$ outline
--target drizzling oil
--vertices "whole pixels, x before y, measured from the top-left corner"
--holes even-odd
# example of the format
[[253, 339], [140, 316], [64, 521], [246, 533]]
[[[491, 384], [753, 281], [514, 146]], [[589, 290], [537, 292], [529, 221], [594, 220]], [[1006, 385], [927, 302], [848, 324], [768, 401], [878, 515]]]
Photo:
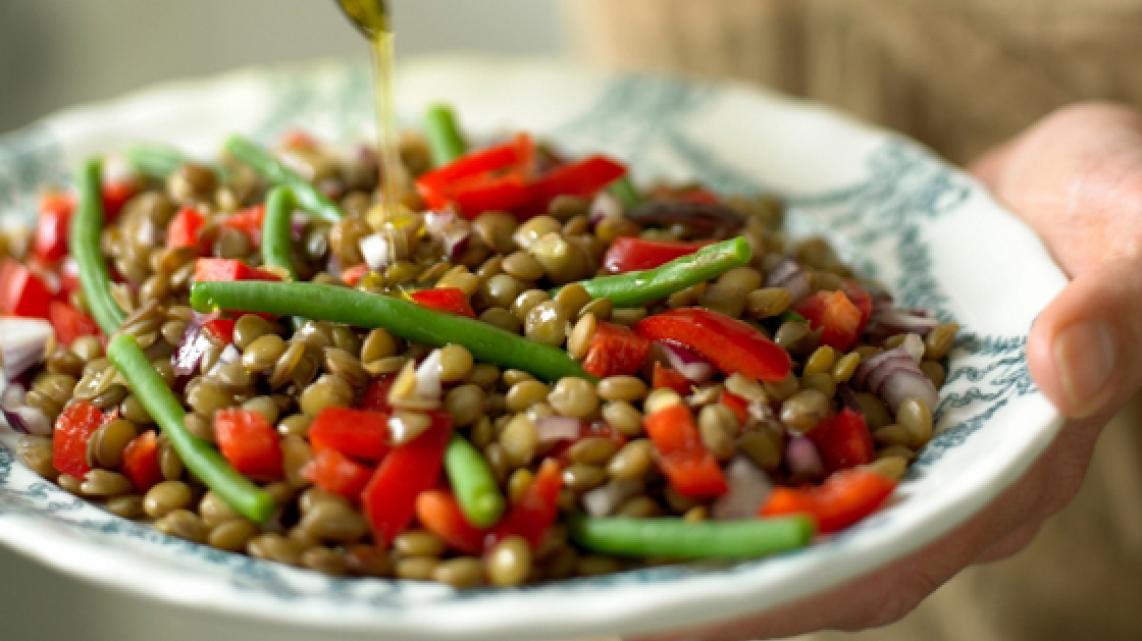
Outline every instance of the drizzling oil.
[[[401, 209], [401, 198], [406, 182], [400, 156], [394, 104], [394, 33], [389, 5], [386, 0], [336, 0], [341, 8], [370, 43], [373, 59], [375, 104], [377, 120], [377, 146], [381, 163], [382, 193], [382, 213], [387, 217], [395, 217]], [[381, 221], [370, 220], [376, 227]]]

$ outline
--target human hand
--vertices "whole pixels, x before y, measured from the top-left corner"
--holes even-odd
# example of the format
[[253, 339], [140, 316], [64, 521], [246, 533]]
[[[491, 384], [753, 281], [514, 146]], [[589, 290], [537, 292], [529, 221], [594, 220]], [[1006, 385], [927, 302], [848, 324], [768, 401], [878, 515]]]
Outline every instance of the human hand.
[[1103, 103], [1074, 105], [1055, 112], [1009, 142], [984, 155], [971, 169], [996, 196], [1036, 231], [1071, 282], [1038, 316], [1028, 338], [1028, 364], [1036, 384], [1068, 419], [1059, 436], [1028, 472], [982, 511], [938, 541], [890, 565], [827, 592], [762, 615], [686, 630], [634, 638], [629, 641], [728, 641], [789, 636], [821, 629], [854, 630], [885, 625], [903, 617], [939, 586], [968, 565], [1002, 559], [1024, 548], [1047, 518], [1067, 504], [1079, 488], [1095, 442], [1103, 426], [1142, 385], [1142, 114], [1126, 107]]

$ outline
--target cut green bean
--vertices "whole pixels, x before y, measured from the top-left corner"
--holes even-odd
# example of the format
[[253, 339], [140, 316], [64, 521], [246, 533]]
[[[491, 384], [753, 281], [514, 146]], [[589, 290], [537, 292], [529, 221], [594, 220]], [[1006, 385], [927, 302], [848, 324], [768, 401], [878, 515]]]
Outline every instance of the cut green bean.
[[633, 307], [664, 298], [678, 291], [716, 277], [731, 269], [747, 264], [752, 256], [752, 250], [745, 238], [740, 236], [703, 247], [693, 254], [681, 257], [652, 269], [599, 277], [580, 282], [593, 298], [607, 298], [617, 307]]
[[627, 174], [613, 181], [607, 188], [607, 191], [618, 199], [628, 210], [643, 202], [643, 198]]
[[263, 265], [277, 267], [286, 271], [292, 279], [297, 280], [297, 275], [292, 258], [292, 235], [291, 222], [292, 214], [298, 204], [292, 187], [285, 185], [277, 185], [267, 194], [262, 234], [262, 247]]
[[234, 158], [248, 165], [266, 180], [275, 185], [285, 185], [293, 188], [295, 198], [301, 208], [330, 221], [337, 221], [345, 216], [340, 207], [311, 184], [276, 158], [268, 151], [246, 138], [236, 135], [226, 139], [225, 148]]
[[599, 553], [639, 557], [651, 556], [678, 559], [728, 559], [757, 557], [801, 548], [808, 544], [814, 535], [815, 525], [811, 518], [801, 515], [787, 517], [725, 521], [688, 522], [678, 518], [654, 518], [650, 519], [581, 517], [571, 520], [570, 535], [575, 542], [587, 549]]
[[431, 107], [427, 110], [424, 120], [424, 130], [429, 146], [434, 166], [438, 167], [452, 162], [465, 154], [467, 150], [467, 145], [459, 130], [455, 114], [452, 108], [446, 105], [439, 104]]
[[216, 449], [207, 442], [192, 435], [185, 426], [185, 411], [177, 398], [140, 348], [132, 336], [123, 333], [110, 342], [107, 353], [109, 359], [126, 381], [133, 394], [159, 426], [182, 461], [191, 473], [235, 510], [252, 521], [262, 523], [269, 519], [276, 507], [273, 498], [234, 469]]
[[491, 469], [481, 453], [461, 435], [454, 434], [445, 453], [444, 467], [462, 512], [470, 523], [479, 527], [489, 527], [495, 524], [502, 515], [505, 508], [505, 502]]
[[102, 200], [102, 163], [100, 159], [94, 158], [87, 161], [79, 172], [77, 183], [79, 194], [78, 206], [70, 222], [69, 237], [69, 251], [77, 264], [81, 287], [86, 304], [93, 317], [105, 334], [109, 336], [115, 332], [124, 320], [125, 314], [111, 296], [110, 291], [112, 282], [102, 249], [102, 234], [104, 223], [104, 216]]
[[[152, 143], [146, 143], [136, 145], [128, 149], [125, 155], [128, 162], [136, 171], [143, 175], [156, 180], [164, 180], [182, 166], [195, 161], [177, 149], [164, 145]], [[225, 182], [229, 179], [228, 172], [222, 166], [210, 166], [220, 181]]]
[[407, 340], [437, 346], [454, 343], [464, 346], [479, 361], [527, 371], [544, 380], [553, 381], [569, 376], [591, 379], [564, 350], [535, 342], [474, 319], [433, 310], [390, 296], [368, 293], [343, 287], [305, 282], [236, 281], [232, 282], [196, 282], [191, 289], [191, 306], [200, 311], [219, 309], [298, 316], [367, 328], [382, 328]]

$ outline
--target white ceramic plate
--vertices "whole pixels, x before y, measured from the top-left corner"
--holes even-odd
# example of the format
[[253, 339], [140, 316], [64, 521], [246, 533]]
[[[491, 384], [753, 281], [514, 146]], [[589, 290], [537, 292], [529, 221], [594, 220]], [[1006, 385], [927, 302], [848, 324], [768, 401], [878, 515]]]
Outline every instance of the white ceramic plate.
[[[704, 86], [648, 77], [606, 76], [556, 64], [444, 58], [403, 66], [397, 102], [409, 125], [428, 102], [444, 99], [458, 106], [465, 127], [479, 135], [523, 127], [576, 152], [603, 150], [629, 161], [639, 178], [697, 179], [723, 192], [776, 191], [789, 199], [794, 229], [826, 232], [864, 274], [880, 278], [905, 305], [929, 308], [964, 325], [940, 405], [938, 436], [928, 445], [887, 509], [844, 533], [796, 553], [719, 568], [692, 566], [667, 567], [511, 590], [454, 591], [437, 585], [377, 580], [332, 579], [169, 538], [147, 527], [111, 516], [41, 480], [0, 447], [0, 542], [85, 579], [214, 612], [336, 631], [367, 633], [378, 639], [521, 639], [662, 629], [758, 612], [827, 588], [907, 554], [969, 517], [1019, 475], [1053, 438], [1061, 420], [1031, 383], [1024, 356], [1025, 335], [1033, 317], [1065, 282], [1033, 235], [989, 198], [974, 181], [907, 140], [850, 120], [830, 110], [740, 86]], [[166, 86], [111, 102], [67, 111], [0, 139], [0, 211], [7, 223], [31, 217], [39, 185], [66, 181], [68, 170], [89, 154], [114, 152], [140, 139], [166, 141], [203, 156], [211, 155], [226, 134], [239, 131], [267, 141], [298, 125], [322, 137], [349, 141], [372, 135], [369, 75], [363, 67], [321, 64], [304, 68], [241, 72], [214, 79]]]

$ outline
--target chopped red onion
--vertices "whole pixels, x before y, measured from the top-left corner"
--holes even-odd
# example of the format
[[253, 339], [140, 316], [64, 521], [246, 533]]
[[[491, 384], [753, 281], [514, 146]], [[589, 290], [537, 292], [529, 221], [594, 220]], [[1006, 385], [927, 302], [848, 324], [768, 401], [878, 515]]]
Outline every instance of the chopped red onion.
[[442, 394], [441, 369], [441, 350], [433, 349], [416, 368], [416, 396], [425, 399], [439, 399]]
[[925, 345], [923, 340], [919, 335], [912, 333], [908, 333], [903, 340], [900, 347], [906, 351], [917, 364], [922, 361], [925, 350]]
[[589, 211], [589, 222], [592, 227], [607, 218], [618, 218], [623, 216], [623, 206], [620, 200], [612, 194], [606, 191], [602, 191], [595, 197], [590, 206]]
[[18, 383], [8, 383], [5, 379], [3, 389], [0, 393], [0, 412], [11, 429], [22, 433], [48, 436], [52, 431], [52, 426], [47, 416], [41, 409], [29, 406], [24, 403], [26, 392], [25, 387]]
[[217, 313], [201, 314], [195, 312], [188, 323], [172, 357], [172, 365], [175, 375], [181, 377], [193, 375], [198, 369], [204, 353], [211, 347], [212, 343], [202, 328], [204, 324], [219, 317]]
[[784, 258], [766, 274], [766, 287], [781, 287], [787, 289], [790, 293], [792, 302], [796, 302], [810, 293], [811, 286], [809, 274], [794, 260], [790, 258]]
[[212, 376], [216, 374], [221, 366], [237, 362], [241, 360], [242, 354], [233, 343], [227, 344], [207, 374]]
[[695, 352], [675, 343], [664, 341], [656, 341], [657, 345], [671, 367], [678, 371], [688, 380], [695, 383], [702, 383], [710, 379], [715, 373], [715, 367]]
[[853, 378], [854, 384], [882, 398], [895, 414], [902, 402], [908, 398], [914, 398], [926, 404], [930, 410], [934, 409], [938, 398], [938, 393], [934, 385], [920, 369], [910, 353], [902, 346], [873, 356], [859, 366]]
[[682, 225], [701, 237], [710, 238], [721, 238], [737, 231], [743, 224], [744, 220], [741, 214], [729, 207], [720, 203], [696, 202], [680, 200], [658, 200], [647, 200], [626, 213], [627, 218], [644, 226], [663, 226]]
[[712, 517], [721, 520], [753, 518], [757, 516], [760, 507], [772, 489], [772, 484], [766, 473], [746, 458], [739, 456], [732, 460], [725, 470], [728, 491], [717, 499], [712, 507]]
[[891, 298], [882, 298], [874, 303], [867, 331], [873, 340], [882, 340], [890, 336], [903, 333], [912, 333], [924, 336], [939, 324], [938, 319], [934, 318], [926, 310], [898, 308], [894, 306]]
[[0, 366], [6, 381], [15, 380], [36, 365], [44, 360], [47, 342], [53, 334], [52, 326], [45, 320], [29, 318], [5, 317], [0, 319]]
[[359, 247], [365, 261], [372, 270], [379, 270], [386, 266], [390, 261], [394, 259], [394, 253], [388, 239], [385, 234], [378, 232], [365, 237], [360, 240]]
[[645, 487], [643, 482], [638, 479], [616, 479], [604, 485], [584, 493], [581, 500], [585, 511], [592, 517], [603, 517], [611, 515], [626, 501], [642, 493]]
[[819, 478], [824, 474], [824, 467], [818, 451], [814, 443], [804, 436], [795, 436], [789, 440], [785, 451], [786, 464], [790, 472], [796, 477]]
[[440, 243], [448, 260], [456, 260], [467, 250], [472, 236], [471, 224], [458, 216], [450, 210], [430, 211], [424, 215], [425, 229], [429, 235]]
[[572, 440], [579, 436], [581, 424], [579, 419], [561, 416], [548, 416], [539, 420], [536, 425], [538, 441], [541, 446], [548, 446], [563, 440]]

